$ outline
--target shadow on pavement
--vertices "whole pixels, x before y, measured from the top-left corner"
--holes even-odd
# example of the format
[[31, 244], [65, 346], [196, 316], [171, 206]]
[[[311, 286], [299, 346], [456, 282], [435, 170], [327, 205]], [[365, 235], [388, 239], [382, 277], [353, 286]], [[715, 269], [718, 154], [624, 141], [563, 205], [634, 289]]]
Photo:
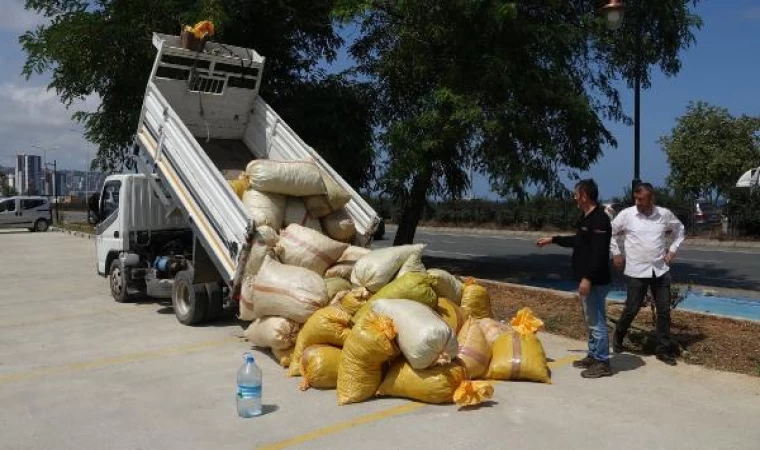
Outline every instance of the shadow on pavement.
[[612, 356], [610, 363], [613, 374], [617, 374], [617, 373], [635, 370], [640, 368], [646, 365], [645, 361], [639, 356], [631, 354], [618, 354]]

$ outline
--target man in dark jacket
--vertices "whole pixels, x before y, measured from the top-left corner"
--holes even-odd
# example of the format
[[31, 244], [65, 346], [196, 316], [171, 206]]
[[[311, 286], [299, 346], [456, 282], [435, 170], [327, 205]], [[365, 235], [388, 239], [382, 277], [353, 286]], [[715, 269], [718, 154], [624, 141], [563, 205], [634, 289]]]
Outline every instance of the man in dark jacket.
[[575, 367], [584, 368], [580, 375], [585, 378], [598, 378], [612, 375], [609, 362], [609, 345], [608, 328], [606, 322], [606, 298], [611, 280], [609, 262], [609, 252], [611, 236], [611, 226], [609, 218], [602, 207], [598, 205], [598, 188], [592, 178], [577, 183], [575, 187], [575, 199], [579, 208], [583, 213], [575, 236], [559, 236], [540, 238], [536, 244], [541, 247], [554, 243], [563, 247], [573, 248], [572, 265], [574, 276], [579, 283], [578, 292], [582, 303], [587, 325], [589, 329], [588, 352], [587, 357], [573, 363]]

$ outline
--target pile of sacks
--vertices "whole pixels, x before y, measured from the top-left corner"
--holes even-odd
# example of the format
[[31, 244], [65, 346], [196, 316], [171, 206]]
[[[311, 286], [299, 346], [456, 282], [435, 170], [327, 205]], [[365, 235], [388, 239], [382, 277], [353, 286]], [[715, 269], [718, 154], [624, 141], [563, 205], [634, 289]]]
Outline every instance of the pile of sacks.
[[[260, 288], [267, 292], [264, 297], [275, 303], [284, 295], [299, 305], [305, 302], [309, 307], [297, 307], [284, 317], [301, 324], [317, 309], [327, 304], [331, 291], [317, 288], [323, 284], [322, 278], [350, 270], [350, 264], [368, 251], [351, 245], [356, 237], [356, 227], [345, 208], [352, 196], [312, 161], [253, 160], [249, 163], [244, 173], [229, 183], [242, 202], [256, 226], [256, 233], [244, 270], [244, 288], [241, 294], [240, 319], [252, 320], [270, 315], [262, 313], [253, 314], [252, 280], [265, 266], [270, 279], [259, 279]], [[284, 285], [294, 292], [302, 291], [306, 297], [296, 299], [277, 290]], [[297, 332], [293, 327], [285, 328], [282, 321], [267, 324], [281, 331]], [[344, 264], [327, 274], [327, 270], [340, 262]], [[267, 311], [266, 307], [260, 307], [261, 311]], [[278, 262], [291, 267], [282, 267]]]
[[[462, 281], [445, 271], [425, 268], [422, 262], [423, 245], [407, 245], [371, 251], [332, 239], [311, 228], [294, 223], [287, 226], [275, 240], [271, 252], [263, 252], [261, 267], [244, 282], [242, 296], [252, 322], [245, 335], [257, 347], [270, 348], [281, 365], [288, 368], [288, 376], [302, 376], [301, 388], [336, 389], [339, 405], [363, 401], [376, 396], [400, 397], [428, 403], [455, 403], [459, 405], [477, 405], [494, 394], [490, 380], [523, 380], [551, 382], [543, 347], [536, 334], [543, 324], [526, 307], [507, 325], [493, 320], [488, 291], [473, 279]], [[262, 236], [262, 248], [268, 248], [267, 237]]]

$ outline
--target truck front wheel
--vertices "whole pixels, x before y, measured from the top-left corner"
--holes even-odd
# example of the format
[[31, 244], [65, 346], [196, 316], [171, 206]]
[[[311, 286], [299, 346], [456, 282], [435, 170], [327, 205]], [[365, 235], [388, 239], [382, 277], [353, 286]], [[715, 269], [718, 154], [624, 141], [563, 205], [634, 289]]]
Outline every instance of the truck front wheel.
[[109, 282], [112, 296], [116, 302], [123, 303], [127, 302], [131, 299], [128, 293], [128, 282], [127, 284], [128, 277], [122, 262], [117, 258], [112, 261], [109, 272]]
[[175, 315], [180, 322], [185, 325], [193, 325], [198, 324], [205, 320], [208, 307], [208, 297], [206, 287], [204, 284], [193, 285], [193, 279], [192, 272], [184, 270], [177, 273], [175, 277], [172, 293], [172, 303]]

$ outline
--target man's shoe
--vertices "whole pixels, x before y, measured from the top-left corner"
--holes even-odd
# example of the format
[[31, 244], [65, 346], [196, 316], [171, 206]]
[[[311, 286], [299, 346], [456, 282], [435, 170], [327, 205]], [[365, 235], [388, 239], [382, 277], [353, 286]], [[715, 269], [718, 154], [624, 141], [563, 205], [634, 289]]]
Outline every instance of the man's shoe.
[[676, 366], [677, 362], [675, 358], [671, 355], [663, 354], [659, 354], [655, 356], [657, 359], [670, 366]]
[[594, 359], [587, 355], [584, 359], [577, 360], [572, 363], [573, 367], [578, 368], [586, 369], [590, 367], [595, 361]]
[[626, 350], [625, 346], [621, 343], [617, 343], [613, 339], [612, 346], [613, 353], [618, 354], [625, 352]]
[[609, 362], [595, 361], [590, 367], [580, 373], [583, 378], [589, 378], [591, 379], [612, 376], [612, 373]]

